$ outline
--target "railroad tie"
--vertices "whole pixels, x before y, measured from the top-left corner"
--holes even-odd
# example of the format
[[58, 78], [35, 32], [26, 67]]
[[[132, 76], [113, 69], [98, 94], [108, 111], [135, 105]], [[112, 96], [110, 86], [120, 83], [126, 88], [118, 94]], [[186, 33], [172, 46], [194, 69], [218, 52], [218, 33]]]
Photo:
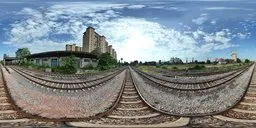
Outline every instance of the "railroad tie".
[[0, 103], [0, 106], [7, 106], [12, 104], [6, 103]]
[[0, 97], [0, 100], [5, 100], [9, 98], [6, 97]]
[[124, 116], [110, 115], [106, 116], [109, 118], [120, 119], [143, 119], [148, 118], [155, 117], [160, 115], [160, 113], [153, 113], [151, 114], [139, 116]]
[[235, 109], [231, 109], [234, 111], [243, 113], [256, 114], [256, 111], [246, 110], [234, 108]]
[[148, 107], [142, 107], [140, 108], [117, 108], [117, 110], [126, 111], [135, 111], [148, 109]]
[[252, 97], [246, 96], [243, 98], [247, 99], [251, 99], [256, 100], [256, 97]]
[[10, 110], [0, 110], [0, 114], [5, 114], [16, 113], [18, 111]]
[[140, 100], [136, 101], [129, 101], [131, 102], [122, 101], [119, 103], [126, 104], [135, 104], [143, 102]]
[[0, 124], [3, 123], [15, 123], [26, 122], [30, 121], [30, 119], [24, 118], [20, 119], [16, 119], [10, 120], [0, 120]]
[[242, 105], [243, 105], [256, 106], [256, 103], [251, 103], [243, 102], [238, 103]]
[[136, 96], [122, 96], [122, 98], [129, 99], [138, 98], [137, 94]]
[[125, 94], [136, 94], [138, 92], [134, 91], [130, 91], [132, 92], [122, 92]]

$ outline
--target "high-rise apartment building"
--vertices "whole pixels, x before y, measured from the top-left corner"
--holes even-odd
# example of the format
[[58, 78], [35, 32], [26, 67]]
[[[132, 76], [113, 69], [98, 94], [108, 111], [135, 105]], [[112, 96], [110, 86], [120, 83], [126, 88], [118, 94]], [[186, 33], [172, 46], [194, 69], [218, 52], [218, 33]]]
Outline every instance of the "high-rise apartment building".
[[231, 53], [231, 59], [236, 62], [237, 62], [237, 53], [233, 51]]
[[[96, 53], [101, 52], [99, 53], [104, 53], [109, 52], [112, 57], [116, 58], [117, 55], [116, 54], [115, 50], [113, 50], [112, 45], [109, 45], [108, 47], [108, 42], [106, 40], [105, 36], [99, 35], [96, 31], [95, 33], [95, 29], [92, 27], [88, 27], [84, 33], [83, 34], [83, 46], [82, 50], [83, 52], [87, 52], [89, 53], [97, 51], [96, 52]], [[115, 56], [114, 54], [115, 52]]]
[[106, 53], [107, 51], [107, 49], [106, 48], [108, 43], [107, 42], [105, 36], [100, 36], [99, 46], [100, 48], [101, 53]]
[[109, 45], [108, 48], [108, 54], [109, 52], [111, 56], [113, 54], [112, 51], [113, 51], [112, 48], [113, 50], [112, 45]]

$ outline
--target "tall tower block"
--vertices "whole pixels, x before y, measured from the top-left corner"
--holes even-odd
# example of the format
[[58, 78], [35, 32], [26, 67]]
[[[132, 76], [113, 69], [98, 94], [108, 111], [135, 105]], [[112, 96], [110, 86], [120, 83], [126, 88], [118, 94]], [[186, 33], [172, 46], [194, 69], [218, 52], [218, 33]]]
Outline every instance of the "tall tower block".
[[90, 53], [93, 49], [94, 51], [94, 44], [92, 44], [96, 41], [94, 41], [94, 37], [95, 29], [91, 27], [90, 28], [89, 26], [83, 34], [83, 44], [82, 51], [84, 52], [86, 52]]
[[107, 51], [106, 47], [107, 47], [108, 44], [107, 44], [105, 36], [100, 36], [100, 45], [99, 43], [100, 47], [100, 52], [102, 53], [106, 53]]
[[236, 63], [237, 61], [237, 53], [234, 51], [232, 51], [231, 54], [231, 59], [235, 61]]

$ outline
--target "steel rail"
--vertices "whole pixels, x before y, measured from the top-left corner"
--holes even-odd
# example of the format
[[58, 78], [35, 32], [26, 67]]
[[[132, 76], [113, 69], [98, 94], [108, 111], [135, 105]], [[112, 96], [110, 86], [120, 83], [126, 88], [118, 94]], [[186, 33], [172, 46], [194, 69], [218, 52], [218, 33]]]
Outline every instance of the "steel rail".
[[[148, 78], [151, 76], [147, 76], [139, 71], [138, 72], [135, 68], [135, 72], [136, 72], [145, 78], [154, 83], [161, 86], [172, 89], [176, 90], [185, 91], [197, 91], [204, 90], [216, 87], [224, 84], [225, 83], [229, 82], [241, 75], [250, 68], [248, 67], [242, 71], [231, 78], [220, 83], [214, 85], [201, 88], [178, 88], [170, 86], [168, 86], [166, 85], [151, 79], [152, 78]], [[189, 86], [187, 85], [189, 84], [179, 83], [168, 82], [171, 83], [176, 84], [180, 84], [180, 86]], [[198, 85], [198, 83], [190, 83], [189, 85]], [[203, 82], [205, 83], [200, 83], [202, 84], [206, 84], [210, 82]], [[221, 79], [224, 79], [228, 77], [230, 76], [228, 76], [224, 78]], [[210, 81], [213, 82], [215, 81]], [[221, 80], [220, 78], [219, 80]], [[162, 81], [164, 81], [163, 79]], [[161, 79], [160, 80], [161, 82]]]
[[[239, 103], [240, 103], [248, 90], [249, 86], [253, 76], [254, 71], [256, 67], [256, 63], [255, 62], [253, 69], [252, 73], [251, 73], [249, 81], [246, 87], [245, 91], [241, 97], [232, 105], [228, 107], [227, 108], [227, 109], [220, 111], [211, 112], [207, 113], [189, 114], [178, 114], [167, 112], [169, 111], [159, 109], [155, 107], [149, 103], [147, 101], [141, 94], [139, 91], [139, 89], [136, 90], [138, 90], [138, 94], [139, 94], [141, 98], [143, 98], [146, 104], [157, 111], [159, 111], [160, 113], [160, 111], [166, 114], [174, 116], [190, 117], [200, 117], [205, 116], [218, 115], [227, 111], [233, 108]], [[135, 86], [137, 89], [137, 86], [135, 82]]]
[[[23, 74], [18, 71], [17, 72], [14, 68], [14, 71], [20, 75], [25, 78], [29, 81], [31, 81], [37, 84], [46, 88], [56, 89], [61, 90], [79, 90], [86, 89], [90, 88], [95, 87], [98, 85], [102, 85], [101, 84], [106, 82], [107, 81], [111, 80], [112, 79], [122, 72], [123, 70], [118, 71], [116, 74], [112, 75], [113, 76], [107, 76], [99, 80], [103, 80], [104, 78], [105, 80], [98, 83], [86, 86], [73, 88], [65, 88], [57, 87], [46, 85], [35, 80], [33, 80], [30, 78], [29, 78]], [[74, 83], [77, 84], [79, 86], [80, 83], [81, 85], [81, 82], [76, 82], [78, 83]], [[55, 82], [58, 84], [61, 84], [57, 82]], [[87, 82], [82, 82], [85, 83]], [[106, 80], [105, 78], [106, 78], [107, 78]], [[94, 81], [96, 81], [95, 79]], [[92, 80], [91, 82], [93, 82]], [[110, 77], [108, 78], [107, 77]]]
[[84, 83], [91, 82], [106, 78], [112, 75], [118, 74], [124, 70], [122, 69], [118, 70], [108, 75], [95, 79], [82, 81], [76, 82], [70, 82], [58, 81], [50, 80], [35, 76], [31, 74], [16, 68], [10, 67], [12, 69], [16, 71], [18, 71], [23, 73], [31, 77], [44, 81], [53, 83], [62, 84], [80, 84]]
[[[82, 121], [89, 120], [98, 119], [106, 116], [111, 114], [114, 110], [116, 108], [117, 108], [120, 103], [122, 98], [121, 98], [124, 92], [124, 88], [125, 88], [126, 81], [128, 74], [129, 71], [129, 74], [131, 75], [131, 77], [132, 82], [135, 86], [135, 91], [138, 92], [139, 97], [137, 98], [140, 98], [142, 101], [143, 103], [144, 101], [145, 105], [154, 111], [155, 111], [161, 114], [165, 114], [170, 115], [169, 113], [159, 110], [155, 108], [149, 104], [147, 102], [142, 96], [140, 93], [140, 92], [136, 86], [138, 86], [135, 83], [132, 75], [130, 69], [127, 69], [126, 68], [126, 72], [125, 77], [123, 81], [123, 83], [117, 99], [116, 99], [111, 107], [109, 107], [109, 109], [102, 113], [95, 115], [97, 116], [89, 117], [87, 118]], [[182, 118], [181, 116], [180, 118]], [[128, 71], [127, 70], [130, 70]]]
[[[234, 72], [228, 75], [226, 75], [223, 77], [212, 79], [207, 81], [197, 82], [187, 82], [189, 83], [185, 82], [180, 82], [168, 80], [159, 78], [153, 75], [137, 70], [139, 69], [133, 68], [136, 72], [142, 73], [140, 74], [145, 74], [146, 75], [154, 78], [160, 80], [167, 82], [173, 83], [176, 84], [202, 84], [212, 82], [223, 79], [224, 78], [229, 77], [231, 75], [238, 73], [240, 71], [242, 71], [249, 68], [251, 65], [245, 68], [246, 69], [241, 69]], [[215, 75], [217, 75], [216, 73]]]
[[[238, 105], [241, 101], [242, 103], [243, 98], [247, 95], [246, 94], [248, 91], [249, 90], [251, 81], [252, 81], [254, 72], [256, 67], [256, 63], [254, 63], [254, 67], [252, 72], [247, 86], [245, 91], [240, 99], [236, 101], [234, 105], [231, 106], [226, 110], [219, 113], [217, 114], [220, 115], [223, 113], [227, 112], [231, 109], [235, 108], [237, 104]], [[215, 115], [217, 115], [216, 113]]]
[[[83, 78], [88, 76], [88, 74], [66, 74], [55, 73], [51, 72], [52, 73], [42, 72], [37, 72], [28, 70], [22, 67], [14, 66], [10, 66], [16, 68], [17, 68], [21, 70], [25, 70], [29, 72], [32, 72], [36, 75], [40, 75], [54, 77], [61, 77], [59, 78], [63, 77], [67, 77], [69, 78], [76, 77], [74, 78], [78, 77]], [[95, 74], [89, 74], [90, 75], [95, 75], [103, 73], [112, 72], [110, 71], [120, 70], [124, 68], [115, 68], [117, 69], [112, 69], [104, 71], [93, 73]]]

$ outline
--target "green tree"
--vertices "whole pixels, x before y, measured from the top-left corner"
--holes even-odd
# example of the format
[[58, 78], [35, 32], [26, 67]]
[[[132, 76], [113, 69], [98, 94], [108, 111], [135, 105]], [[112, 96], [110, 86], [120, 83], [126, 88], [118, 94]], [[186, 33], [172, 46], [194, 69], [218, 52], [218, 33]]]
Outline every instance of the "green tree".
[[241, 59], [237, 58], [237, 63], [241, 63], [242, 62]]
[[124, 61], [123, 65], [126, 66], [130, 65], [129, 64], [128, 62]]
[[234, 63], [234, 60], [230, 59], [225, 59], [225, 60], [228, 64], [233, 63]]
[[74, 55], [70, 55], [72, 56], [62, 58], [61, 61], [63, 65], [61, 67], [60, 65], [59, 72], [66, 74], [73, 74], [77, 72], [77, 70], [75, 66], [76, 64], [76, 59]]
[[245, 59], [245, 63], [250, 63], [250, 60], [249, 59]]
[[18, 59], [25, 58], [23, 57], [27, 56], [31, 54], [28, 48], [21, 48], [17, 50], [16, 52], [16, 56]]
[[17, 50], [16, 53], [16, 57], [18, 61], [19, 64], [23, 64], [25, 62], [25, 58], [23, 58], [31, 54], [28, 48], [21, 48]]
[[121, 58], [121, 64], [123, 59], [124, 58]]
[[208, 58], [206, 63], [208, 64], [211, 64], [211, 62]]
[[101, 70], [106, 70], [112, 68], [110, 67], [115, 67], [117, 64], [117, 60], [112, 57], [109, 53], [104, 53], [100, 55], [99, 59], [98, 68]]

